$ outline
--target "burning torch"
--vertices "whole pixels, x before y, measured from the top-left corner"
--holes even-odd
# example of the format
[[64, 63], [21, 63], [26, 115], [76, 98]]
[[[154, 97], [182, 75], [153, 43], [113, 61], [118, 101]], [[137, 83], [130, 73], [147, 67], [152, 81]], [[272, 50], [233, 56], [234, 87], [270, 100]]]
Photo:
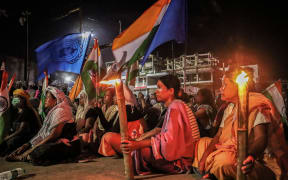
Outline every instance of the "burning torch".
[[[123, 83], [121, 80], [121, 73], [117, 72], [112, 72], [112, 70], [109, 74], [109, 71], [107, 74], [100, 83], [101, 84], [108, 85], [112, 85], [115, 87], [117, 100], [119, 114], [120, 132], [121, 138], [121, 142], [126, 141], [128, 141], [127, 115], [126, 112], [125, 100], [123, 88]], [[131, 154], [123, 153], [124, 161], [125, 175], [127, 180], [131, 180], [134, 179], [134, 173], [133, 169], [132, 162]]]
[[238, 109], [238, 119], [237, 140], [237, 147], [238, 151], [237, 162], [237, 180], [245, 180], [246, 178], [244, 174], [242, 173], [241, 168], [242, 164], [245, 159], [247, 155], [248, 143], [248, 98], [249, 94], [248, 89], [248, 82], [249, 78], [245, 72], [241, 70], [241, 73], [237, 76], [236, 81], [236, 82], [238, 86], [238, 96], [239, 100]]

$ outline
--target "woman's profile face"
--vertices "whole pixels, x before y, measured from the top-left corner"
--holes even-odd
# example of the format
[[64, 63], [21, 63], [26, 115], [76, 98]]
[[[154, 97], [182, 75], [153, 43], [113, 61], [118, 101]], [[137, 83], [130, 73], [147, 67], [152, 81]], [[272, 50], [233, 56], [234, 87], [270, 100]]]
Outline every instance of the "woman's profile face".
[[173, 90], [172, 88], [168, 89], [159, 79], [157, 83], [157, 88], [156, 93], [157, 101], [161, 102], [165, 102], [166, 101], [172, 96], [173, 96], [174, 91]]
[[224, 76], [222, 82], [222, 87], [220, 89], [221, 96], [221, 100], [230, 102], [232, 100], [236, 97], [238, 96], [238, 88], [236, 84], [234, 83], [228, 78]]
[[45, 108], [53, 108], [56, 104], [57, 100], [49, 91], [46, 95], [45, 104]]

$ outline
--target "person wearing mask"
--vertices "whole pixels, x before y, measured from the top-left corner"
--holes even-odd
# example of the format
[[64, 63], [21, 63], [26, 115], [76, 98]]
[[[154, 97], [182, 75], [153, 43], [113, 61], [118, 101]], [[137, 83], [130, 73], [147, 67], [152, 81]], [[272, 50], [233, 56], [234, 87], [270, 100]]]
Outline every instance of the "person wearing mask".
[[12, 105], [16, 112], [12, 114], [12, 127], [10, 131], [9, 135], [4, 138], [4, 142], [0, 145], [0, 152], [1, 156], [4, 156], [11, 153], [13, 151], [21, 146], [33, 137], [38, 132], [42, 125], [41, 122], [40, 117], [37, 112], [32, 106], [29, 100], [29, 94], [22, 89], [17, 89], [13, 91], [13, 94]]
[[44, 120], [43, 124], [41, 128], [38, 132], [31, 140], [20, 147], [8, 156], [6, 158], [7, 161], [27, 161], [31, 162], [36, 165], [48, 165], [53, 164], [72, 157], [76, 157], [80, 152], [80, 141], [73, 139], [76, 134], [76, 128], [73, 117], [71, 108], [64, 93], [58, 89], [49, 85], [46, 89], [45, 108], [45, 112], [47, 115]]

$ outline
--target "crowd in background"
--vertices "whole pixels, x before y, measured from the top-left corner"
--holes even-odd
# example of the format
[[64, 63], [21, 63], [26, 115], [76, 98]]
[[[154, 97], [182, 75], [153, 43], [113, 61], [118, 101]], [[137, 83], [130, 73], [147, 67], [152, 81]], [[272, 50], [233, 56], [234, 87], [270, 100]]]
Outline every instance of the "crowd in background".
[[[31, 162], [35, 165], [49, 165], [57, 163], [82, 161], [90, 157], [113, 156], [121, 156], [128, 152], [133, 152], [135, 171], [139, 174], [144, 174], [157, 169], [167, 172], [181, 173], [191, 170], [192, 162], [187, 159], [197, 159], [194, 150], [200, 138], [218, 138], [219, 128], [222, 130], [224, 126], [222, 120], [225, 115], [227, 103], [218, 98], [214, 98], [213, 93], [210, 89], [201, 88], [195, 96], [186, 94], [180, 87], [179, 81], [175, 76], [167, 75], [168, 79], [160, 78], [157, 84], [158, 88], [155, 93], [149, 94], [145, 97], [142, 92], [135, 94], [124, 84], [124, 90], [129, 139], [126, 143], [121, 140], [118, 108], [116, 100], [115, 90], [111, 88], [107, 89], [104, 97], [89, 99], [87, 93], [83, 90], [73, 102], [69, 99], [67, 89], [59, 87], [48, 86], [45, 91], [46, 98], [44, 104], [44, 117], [40, 115], [42, 87], [31, 83], [27, 86], [17, 81], [10, 91], [11, 103], [9, 132], [0, 146], [0, 155], [5, 157], [6, 161], [22, 161]], [[224, 172], [213, 172], [220, 180]], [[201, 171], [194, 171], [203, 174], [203, 167], [196, 165], [192, 167], [197, 167]]]

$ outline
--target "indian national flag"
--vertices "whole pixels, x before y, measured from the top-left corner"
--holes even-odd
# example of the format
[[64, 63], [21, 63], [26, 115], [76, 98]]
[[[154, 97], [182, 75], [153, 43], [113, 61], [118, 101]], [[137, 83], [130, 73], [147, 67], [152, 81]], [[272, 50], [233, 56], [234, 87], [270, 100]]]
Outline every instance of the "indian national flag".
[[[102, 62], [101, 54], [98, 43], [98, 39], [94, 39], [94, 44], [93, 48], [88, 57], [83, 67], [81, 74], [81, 78], [83, 82], [85, 89], [89, 99], [90, 100], [96, 97], [96, 96], [100, 96], [100, 86], [98, 86], [99, 81], [105, 76], [106, 72], [103, 61]], [[97, 93], [96, 91], [97, 89]]]
[[7, 135], [9, 128], [9, 117], [10, 119], [9, 112], [10, 103], [9, 96], [9, 92], [7, 87], [8, 81], [8, 74], [5, 70], [1, 70], [2, 72], [2, 78], [0, 92], [0, 145], [3, 141], [3, 138]]
[[69, 97], [71, 101], [74, 101], [78, 96], [82, 90], [83, 88], [83, 82], [80, 75], [79, 74], [69, 94]]
[[46, 116], [45, 113], [45, 102], [46, 96], [45, 92], [47, 87], [48, 87], [48, 75], [47, 71], [44, 71], [44, 75], [45, 75], [42, 86], [42, 91], [41, 95], [40, 102], [38, 109], [38, 111], [42, 119], [42, 121], [44, 120]]
[[139, 70], [139, 64], [137, 60], [135, 63], [133, 63], [129, 68], [128, 66], [126, 77], [126, 85], [130, 86], [134, 86], [135, 88], [136, 78], [137, 77]]
[[282, 118], [283, 123], [287, 125], [285, 126], [288, 126], [287, 120], [286, 111], [284, 100], [282, 94], [282, 88], [281, 81], [279, 80], [277, 81], [269, 86], [269, 87], [264, 90], [263, 94], [272, 101], [274, 105], [280, 114]]
[[144, 56], [142, 60], [142, 66], [151, 52], [157, 47], [165, 42], [172, 40], [176, 40], [178, 42], [183, 42], [185, 39], [185, 22], [186, 0], [159, 0], [154, 4], [148, 9], [131, 25], [117, 37], [113, 40], [112, 50], [115, 57], [116, 61], [122, 65], [125, 64], [128, 66], [132, 65], [134, 62], [140, 60]]

